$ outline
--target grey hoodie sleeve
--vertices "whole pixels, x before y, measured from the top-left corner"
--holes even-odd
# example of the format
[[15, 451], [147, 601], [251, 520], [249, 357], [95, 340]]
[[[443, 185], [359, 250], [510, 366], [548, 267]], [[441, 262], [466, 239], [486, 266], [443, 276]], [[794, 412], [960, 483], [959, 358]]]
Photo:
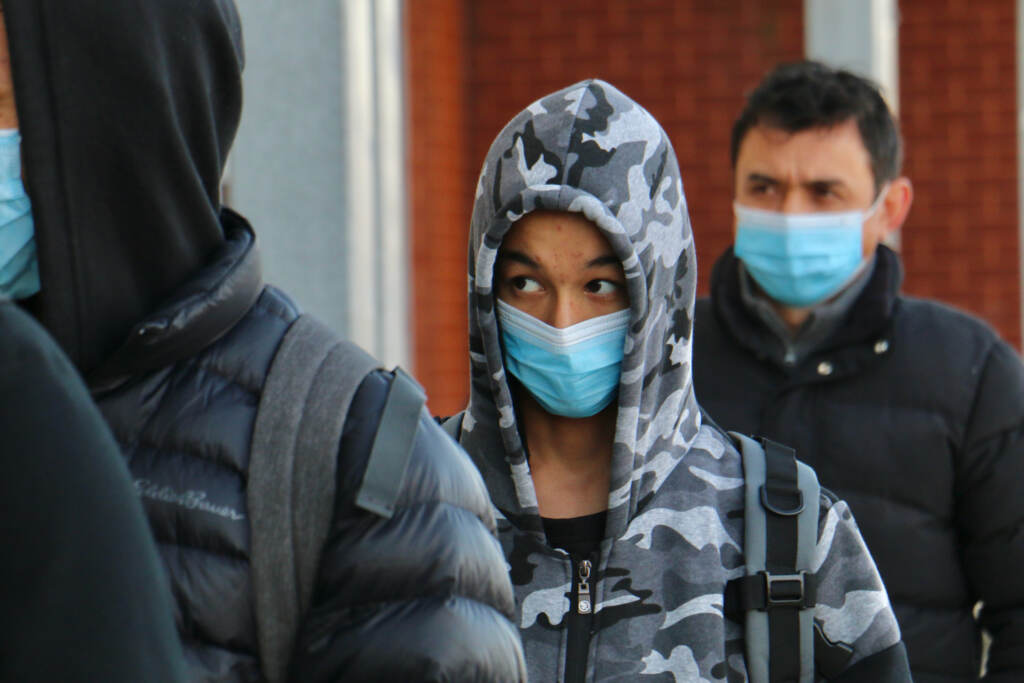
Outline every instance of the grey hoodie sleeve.
[[825, 638], [832, 643], [843, 644], [854, 649], [846, 670], [837, 681], [910, 681], [911, 677], [897, 622], [878, 571], [847, 504], [824, 496], [813, 566], [818, 578], [817, 601], [814, 618]]

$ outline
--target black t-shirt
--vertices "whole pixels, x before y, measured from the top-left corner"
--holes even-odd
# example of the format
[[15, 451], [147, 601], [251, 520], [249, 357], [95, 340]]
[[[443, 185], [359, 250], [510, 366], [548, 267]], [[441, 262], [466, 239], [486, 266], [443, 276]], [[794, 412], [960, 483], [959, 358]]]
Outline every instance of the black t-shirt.
[[553, 518], [542, 518], [543, 526], [549, 542], [553, 547], [565, 550], [574, 558], [584, 558], [596, 553], [604, 536], [607, 514], [607, 510], [595, 514], [578, 517], [561, 519]]
[[[565, 519], [541, 518], [550, 546], [564, 550], [570, 554], [574, 576], [579, 570], [580, 562], [585, 559], [596, 559], [605, 531], [607, 512], [603, 511], [595, 514]], [[570, 610], [567, 616], [568, 640], [565, 675], [564, 679], [566, 683], [577, 683], [585, 680], [586, 664], [586, 657], [593, 624], [593, 612], [582, 614], [575, 608]], [[573, 579], [569, 599], [572, 605], [578, 605], [579, 580]]]

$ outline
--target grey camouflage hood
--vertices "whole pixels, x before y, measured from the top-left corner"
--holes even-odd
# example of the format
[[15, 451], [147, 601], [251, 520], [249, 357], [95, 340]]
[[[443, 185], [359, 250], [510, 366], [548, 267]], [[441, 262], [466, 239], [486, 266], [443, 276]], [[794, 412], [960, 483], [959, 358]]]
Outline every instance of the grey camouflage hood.
[[701, 427], [700, 413], [692, 390], [691, 355], [692, 316], [696, 287], [695, 252], [678, 165], [667, 135], [649, 113], [607, 82], [589, 79], [536, 101], [512, 120], [497, 137], [487, 154], [476, 190], [469, 249], [469, 316], [472, 386], [461, 439], [468, 452], [487, 455], [477, 460], [498, 509], [519, 519], [519, 526], [542, 534], [536, 496], [516, 422], [512, 398], [503, 363], [492, 289], [494, 264], [503, 238], [514, 222], [527, 213], [540, 209], [578, 212], [597, 225], [624, 266], [632, 317], [622, 364], [608, 510], [608, 534], [622, 534], [642, 501], [660, 482], [647, 467], [654, 454], [678, 460], [689, 448]]

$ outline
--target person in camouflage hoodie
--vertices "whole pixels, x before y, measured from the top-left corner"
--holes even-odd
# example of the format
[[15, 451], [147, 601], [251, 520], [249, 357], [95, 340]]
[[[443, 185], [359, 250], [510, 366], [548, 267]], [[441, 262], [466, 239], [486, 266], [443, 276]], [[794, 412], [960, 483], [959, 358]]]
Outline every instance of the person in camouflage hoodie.
[[[744, 574], [744, 483], [741, 457], [730, 438], [703, 418], [691, 384], [691, 337], [696, 281], [695, 252], [678, 165], [667, 135], [648, 112], [608, 83], [590, 79], [541, 98], [512, 119], [490, 147], [476, 189], [469, 248], [469, 321], [472, 374], [470, 399], [456, 433], [485, 479], [499, 522], [499, 537], [510, 568], [530, 678], [534, 681], [614, 680], [747, 681], [742, 620], [724, 613], [726, 583]], [[621, 364], [610, 404], [593, 416], [564, 417], [527, 384], [524, 365], [507, 359], [512, 325], [558, 332], [567, 321], [555, 313], [539, 321], [530, 297], [555, 297], [560, 261], [591, 258], [581, 269], [596, 268], [593, 280], [584, 279], [588, 302], [604, 297], [592, 322], [614, 319], [616, 308], [625, 308]], [[903, 644], [881, 580], [846, 504], [823, 494], [814, 565], [819, 580], [815, 618], [830, 641], [847, 644], [854, 652], [840, 681], [909, 681]], [[578, 493], [552, 484], [537, 458], [575, 430], [584, 421], [612, 442], [587, 457], [564, 452], [565, 463], [599, 463], [581, 468]], [[596, 511], [586, 493], [594, 488], [584, 469], [608, 484]], [[529, 250], [538, 244], [557, 245], [540, 255]], [[615, 256], [611, 269], [602, 248]]]

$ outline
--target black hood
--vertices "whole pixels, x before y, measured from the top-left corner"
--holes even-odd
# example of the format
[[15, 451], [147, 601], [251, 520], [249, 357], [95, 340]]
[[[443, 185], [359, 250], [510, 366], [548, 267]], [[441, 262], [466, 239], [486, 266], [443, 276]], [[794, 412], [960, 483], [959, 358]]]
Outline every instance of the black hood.
[[84, 374], [93, 369], [123, 341], [132, 327], [207, 263], [226, 238], [220, 220], [219, 183], [240, 116], [243, 55], [240, 21], [231, 0], [3, 0], [22, 146], [25, 185], [32, 202], [43, 290], [24, 304], [47, 327]]

